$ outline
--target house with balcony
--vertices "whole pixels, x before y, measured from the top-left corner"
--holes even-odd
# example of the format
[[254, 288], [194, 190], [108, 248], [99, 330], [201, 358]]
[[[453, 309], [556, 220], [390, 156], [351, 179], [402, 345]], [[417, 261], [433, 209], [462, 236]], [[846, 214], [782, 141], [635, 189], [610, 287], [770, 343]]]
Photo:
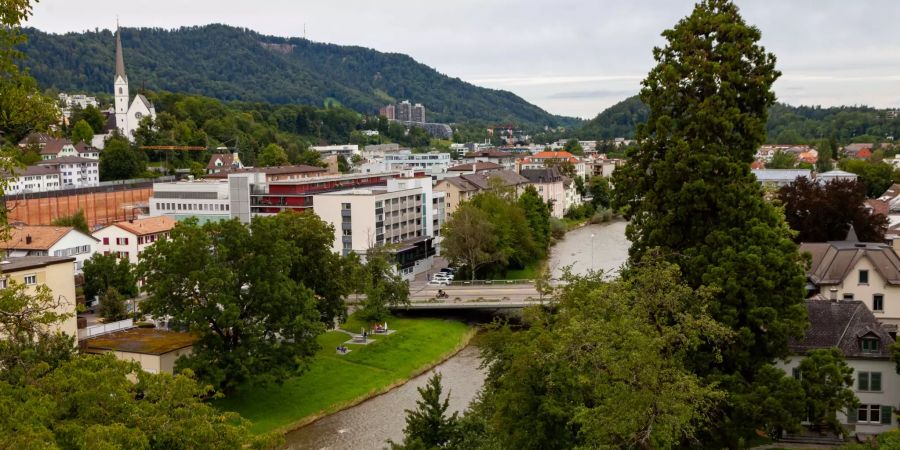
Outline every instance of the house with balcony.
[[59, 173], [61, 182], [63, 188], [77, 187], [87, 187], [99, 185], [99, 159], [87, 158], [79, 156], [61, 156], [51, 159], [42, 161], [36, 165], [46, 167]]

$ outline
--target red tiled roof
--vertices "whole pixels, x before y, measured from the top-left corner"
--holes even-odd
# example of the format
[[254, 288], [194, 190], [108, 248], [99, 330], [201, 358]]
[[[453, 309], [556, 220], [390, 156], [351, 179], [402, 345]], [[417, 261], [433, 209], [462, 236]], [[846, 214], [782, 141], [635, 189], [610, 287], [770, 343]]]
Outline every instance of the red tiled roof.
[[137, 236], [141, 236], [150, 234], [154, 234], [169, 231], [176, 226], [176, 221], [172, 218], [168, 216], [158, 216], [142, 219], [137, 219], [130, 221], [115, 222], [112, 226], [116, 226]]

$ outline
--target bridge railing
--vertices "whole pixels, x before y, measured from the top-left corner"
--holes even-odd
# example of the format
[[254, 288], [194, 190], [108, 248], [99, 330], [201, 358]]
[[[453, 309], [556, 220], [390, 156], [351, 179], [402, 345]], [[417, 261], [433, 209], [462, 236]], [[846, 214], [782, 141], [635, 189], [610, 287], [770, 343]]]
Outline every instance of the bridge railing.
[[527, 284], [533, 284], [535, 280], [527, 279], [514, 279], [512, 280], [455, 280], [450, 283], [450, 286], [469, 286], [492, 285], [504, 285]]

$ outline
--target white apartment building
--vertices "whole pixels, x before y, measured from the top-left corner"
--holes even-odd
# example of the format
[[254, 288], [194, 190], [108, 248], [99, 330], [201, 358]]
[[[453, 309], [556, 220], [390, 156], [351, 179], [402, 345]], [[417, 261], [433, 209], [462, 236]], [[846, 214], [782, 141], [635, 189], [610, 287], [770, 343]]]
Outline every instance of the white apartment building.
[[7, 175], [8, 183], [4, 191], [4, 195], [14, 195], [26, 193], [30, 193], [51, 191], [60, 189], [62, 183], [59, 171], [51, 167], [39, 166], [29, 166], [22, 169], [15, 169], [12, 176]]
[[121, 258], [126, 258], [133, 264], [138, 263], [141, 252], [158, 240], [166, 237], [171, 230], [177, 224], [173, 218], [166, 216], [160, 216], [114, 223], [93, 233], [94, 237], [99, 240], [97, 251], [106, 254], [114, 253]]
[[47, 167], [56, 170], [60, 174], [61, 188], [78, 187], [86, 187], [99, 185], [99, 160], [77, 156], [64, 156], [40, 162], [36, 165]]
[[311, 146], [311, 149], [318, 152], [321, 156], [332, 155], [344, 156], [350, 158], [351, 156], [360, 154], [359, 146], [355, 144], [345, 144], [341, 145], [315, 146]]
[[386, 187], [346, 190], [314, 195], [313, 210], [320, 218], [336, 227], [333, 251], [345, 254], [354, 252], [364, 256], [369, 249], [384, 246], [396, 257], [399, 272], [408, 280], [431, 268], [436, 251], [434, 245], [435, 230], [439, 230], [444, 218], [438, 216], [444, 211], [443, 196], [433, 196], [430, 177], [409, 178], [391, 179]]
[[[434, 151], [427, 153], [414, 153], [409, 150], [406, 150], [395, 153], [384, 154], [383, 165], [381, 171], [406, 170], [422, 170], [430, 174], [434, 174], [445, 173], [452, 163], [451, 158], [449, 153], [441, 153]], [[373, 173], [379, 170], [372, 170]]]
[[9, 237], [4, 241], [0, 242], [0, 246], [6, 253], [8, 257], [44, 256], [65, 257], [75, 258], [74, 269], [76, 274], [81, 272], [84, 262], [95, 253], [98, 240], [71, 227], [31, 225], [13, 225], [9, 230]]

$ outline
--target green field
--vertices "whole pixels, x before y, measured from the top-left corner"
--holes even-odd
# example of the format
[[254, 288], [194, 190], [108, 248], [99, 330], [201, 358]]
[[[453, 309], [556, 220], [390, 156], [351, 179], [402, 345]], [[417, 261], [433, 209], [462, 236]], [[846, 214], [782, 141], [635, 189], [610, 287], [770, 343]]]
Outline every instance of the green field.
[[[253, 422], [253, 431], [261, 433], [279, 429], [289, 429], [382, 392], [422, 372], [463, 346], [474, 335], [474, 329], [461, 322], [438, 319], [416, 319], [388, 318], [388, 326], [398, 331], [388, 336], [375, 336], [377, 341], [368, 345], [347, 345], [351, 352], [345, 355], [336, 354], [335, 348], [350, 338], [342, 332], [328, 332], [318, 337], [322, 348], [312, 363], [309, 371], [278, 386], [249, 389], [214, 403], [222, 409], [237, 412]], [[346, 326], [348, 330], [358, 333], [363, 323], [352, 319]]]

